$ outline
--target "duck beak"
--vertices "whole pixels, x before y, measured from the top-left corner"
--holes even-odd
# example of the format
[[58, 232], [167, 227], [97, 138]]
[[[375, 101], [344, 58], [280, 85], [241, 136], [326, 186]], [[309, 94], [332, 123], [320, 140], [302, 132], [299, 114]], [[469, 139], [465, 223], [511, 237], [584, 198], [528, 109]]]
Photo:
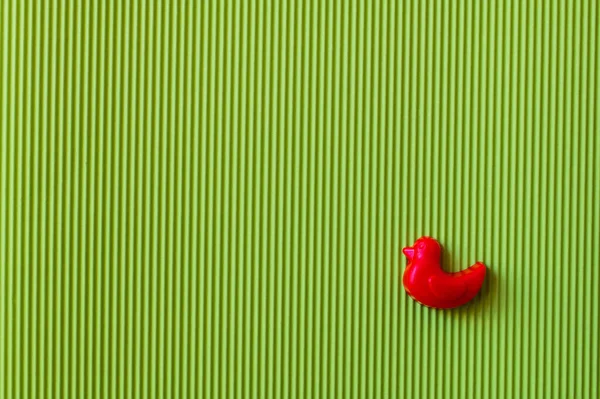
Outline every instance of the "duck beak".
[[413, 258], [414, 254], [414, 248], [410, 247], [404, 247], [402, 251], [403, 253], [407, 258], [410, 262]]

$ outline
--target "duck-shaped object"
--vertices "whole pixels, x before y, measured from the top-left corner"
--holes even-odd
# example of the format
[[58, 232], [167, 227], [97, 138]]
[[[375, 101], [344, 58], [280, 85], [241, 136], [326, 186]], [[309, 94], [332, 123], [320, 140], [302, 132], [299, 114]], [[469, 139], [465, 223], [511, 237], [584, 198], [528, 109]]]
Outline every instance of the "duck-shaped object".
[[423, 305], [434, 308], [447, 309], [457, 307], [465, 304], [475, 297], [481, 288], [486, 274], [486, 268], [484, 264], [479, 262], [468, 268], [459, 272], [453, 273], [444, 272], [440, 266], [441, 246], [436, 240], [430, 237], [420, 237], [413, 246], [404, 248], [403, 252], [409, 262], [404, 272], [403, 279], [404, 288], [411, 297]]

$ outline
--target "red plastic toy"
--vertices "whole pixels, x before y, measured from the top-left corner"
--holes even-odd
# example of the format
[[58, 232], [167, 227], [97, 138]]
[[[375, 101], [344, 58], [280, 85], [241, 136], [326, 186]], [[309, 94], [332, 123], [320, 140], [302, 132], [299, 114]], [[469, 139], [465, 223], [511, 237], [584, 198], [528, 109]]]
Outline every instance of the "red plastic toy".
[[462, 271], [454, 273], [447, 273], [442, 270], [440, 264], [441, 246], [436, 240], [430, 237], [420, 237], [412, 247], [407, 247], [402, 250], [409, 262], [404, 272], [403, 279], [404, 288], [411, 297], [423, 305], [434, 308], [446, 309], [460, 306], [470, 301], [479, 291], [485, 278], [486, 268], [484, 264], [480, 262]]

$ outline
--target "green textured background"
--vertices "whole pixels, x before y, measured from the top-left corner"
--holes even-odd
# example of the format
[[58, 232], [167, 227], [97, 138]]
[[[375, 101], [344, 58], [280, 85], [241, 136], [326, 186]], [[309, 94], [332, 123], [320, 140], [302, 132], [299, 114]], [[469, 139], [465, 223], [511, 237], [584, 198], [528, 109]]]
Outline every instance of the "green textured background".
[[[0, 397], [312, 397], [599, 398], [600, 163], [598, 9], [597, 1], [209, 1], [195, 2], [45, 1], [1, 1], [0, 180]], [[448, 312], [425, 309], [407, 297], [399, 281], [405, 262], [399, 249], [423, 234], [435, 235], [445, 246], [445, 268], [456, 271], [482, 259], [492, 270], [480, 296], [468, 306]]]

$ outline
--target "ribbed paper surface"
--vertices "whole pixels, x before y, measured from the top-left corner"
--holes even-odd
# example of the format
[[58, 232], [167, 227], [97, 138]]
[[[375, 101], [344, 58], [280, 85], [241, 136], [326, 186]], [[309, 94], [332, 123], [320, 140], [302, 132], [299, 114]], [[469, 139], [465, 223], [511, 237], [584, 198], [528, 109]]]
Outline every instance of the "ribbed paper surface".
[[[600, 301], [600, 76], [597, 1], [132, 1], [62, 1], [2, 0], [0, 10], [0, 396], [4, 398], [129, 397], [428, 398], [598, 398]], [[426, 233], [444, 244], [444, 268], [455, 272], [481, 259], [491, 270], [480, 295], [466, 307], [444, 312], [422, 307], [405, 295], [400, 279], [405, 263], [400, 249]]]

